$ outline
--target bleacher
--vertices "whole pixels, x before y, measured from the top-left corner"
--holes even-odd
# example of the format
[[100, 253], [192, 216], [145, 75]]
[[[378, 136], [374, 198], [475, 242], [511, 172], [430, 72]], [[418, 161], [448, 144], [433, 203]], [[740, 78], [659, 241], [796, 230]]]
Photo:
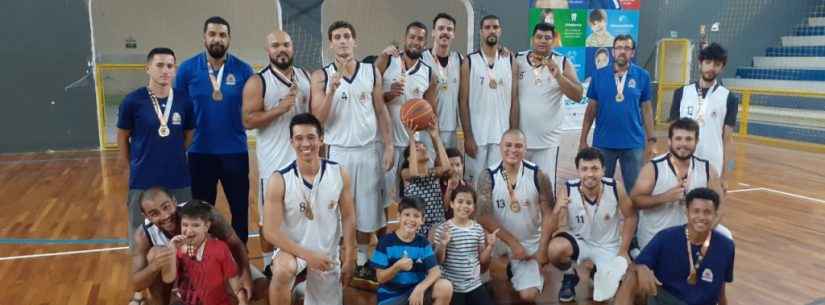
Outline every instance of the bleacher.
[[736, 89], [753, 89], [749, 111], [748, 134], [752, 135], [821, 144], [825, 144], [825, 2], [817, 6], [800, 25], [788, 30], [790, 34], [779, 39], [780, 46], [766, 48], [764, 56], [754, 57], [751, 67], [737, 67], [736, 77], [723, 80], [725, 84]]

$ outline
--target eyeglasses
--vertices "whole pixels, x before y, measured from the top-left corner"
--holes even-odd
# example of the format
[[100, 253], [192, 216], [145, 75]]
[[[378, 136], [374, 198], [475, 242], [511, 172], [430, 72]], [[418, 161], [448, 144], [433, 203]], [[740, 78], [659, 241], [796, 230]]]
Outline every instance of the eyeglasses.
[[619, 46], [620, 47], [615, 47], [612, 49], [619, 51], [631, 51], [635, 49], [633, 47], [629, 47]]

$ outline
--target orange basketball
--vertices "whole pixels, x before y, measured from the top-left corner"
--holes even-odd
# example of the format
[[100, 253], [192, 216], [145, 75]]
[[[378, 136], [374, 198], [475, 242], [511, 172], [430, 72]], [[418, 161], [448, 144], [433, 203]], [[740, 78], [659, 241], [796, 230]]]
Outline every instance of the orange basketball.
[[415, 131], [427, 129], [431, 126], [435, 118], [435, 116], [432, 108], [428, 101], [424, 99], [409, 99], [402, 107], [400, 111], [400, 117], [403, 124], [408, 127], [413, 127]]

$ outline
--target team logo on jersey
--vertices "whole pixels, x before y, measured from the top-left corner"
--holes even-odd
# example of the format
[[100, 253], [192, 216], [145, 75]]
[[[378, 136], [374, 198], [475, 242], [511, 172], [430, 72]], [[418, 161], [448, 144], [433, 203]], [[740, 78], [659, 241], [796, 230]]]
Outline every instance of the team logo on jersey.
[[229, 74], [227, 75], [226, 80], [226, 84], [232, 86], [236, 85], [236, 79], [234, 75], [235, 74]]
[[180, 125], [182, 121], [181, 118], [180, 114], [178, 112], [174, 112], [172, 116], [172, 124], [175, 125]]
[[706, 282], [713, 282], [713, 276], [714, 278], [713, 272], [709, 269], [711, 268], [705, 268], [705, 269], [702, 274], [702, 280]]
[[343, 91], [341, 95], [341, 99], [346, 100], [348, 100], [348, 96], [347, 91]]
[[636, 88], [636, 83], [635, 79], [629, 79], [628, 82], [628, 87], [631, 88]]
[[368, 96], [367, 92], [362, 92], [359, 98], [362, 103], [366, 103], [368, 99]]
[[716, 111], [712, 111], [711, 113], [711, 117], [714, 118], [718, 117], [717, 116], [717, 112]]
[[692, 117], [693, 116], [693, 112], [694, 108], [693, 106], [688, 106], [687, 109], [687, 115]]
[[416, 96], [420, 96], [421, 92], [419, 88], [415, 88], [413, 92], [413, 95]]

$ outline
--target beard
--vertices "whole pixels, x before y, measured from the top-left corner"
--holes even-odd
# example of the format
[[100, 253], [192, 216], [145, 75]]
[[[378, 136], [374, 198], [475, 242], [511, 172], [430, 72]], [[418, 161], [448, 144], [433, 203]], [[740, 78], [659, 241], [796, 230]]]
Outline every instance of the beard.
[[417, 49], [405, 48], [404, 53], [411, 59], [415, 60], [420, 58], [422, 54], [421, 49]]
[[495, 35], [490, 35], [485, 39], [485, 43], [489, 46], [495, 46], [498, 42], [498, 37]]
[[620, 56], [615, 59], [615, 62], [618, 66], [623, 67], [627, 65], [628, 64], [628, 60]]
[[677, 153], [675, 149], [671, 147], [669, 150], [670, 154], [682, 161], [690, 159], [693, 155], [695, 151], [695, 150], [690, 151], [687, 156], [682, 156]]
[[[702, 73], [702, 79], [707, 82], [709, 82], [709, 83], [714, 81], [717, 75], [713, 73]], [[709, 77], [706, 75], [710, 74], [711, 76]]]
[[291, 57], [287, 57], [287, 61], [281, 61], [277, 60], [277, 56], [276, 59], [274, 59], [270, 58], [270, 63], [277, 67], [277, 68], [281, 70], [285, 70], [292, 66], [293, 62], [293, 58]]
[[228, 49], [219, 43], [213, 43], [207, 47], [207, 50], [209, 54], [212, 58], [223, 58], [226, 53], [227, 50]]

